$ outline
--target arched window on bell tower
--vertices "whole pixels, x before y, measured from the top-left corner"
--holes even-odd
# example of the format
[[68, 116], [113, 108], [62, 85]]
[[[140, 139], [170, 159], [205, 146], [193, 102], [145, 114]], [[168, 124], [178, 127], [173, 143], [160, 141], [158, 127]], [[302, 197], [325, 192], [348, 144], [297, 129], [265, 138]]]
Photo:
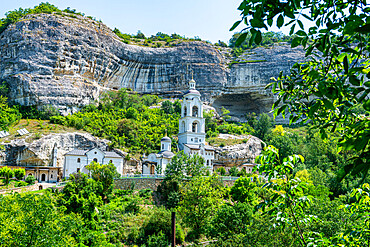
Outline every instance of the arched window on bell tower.
[[196, 121], [192, 123], [192, 132], [196, 133], [199, 132], [199, 128], [198, 121], [197, 123]]
[[199, 116], [198, 111], [198, 107], [197, 106], [193, 106], [192, 111], [192, 116], [194, 117], [198, 117]]
[[182, 121], [181, 124], [181, 128], [180, 132], [183, 133], [185, 132], [185, 121]]

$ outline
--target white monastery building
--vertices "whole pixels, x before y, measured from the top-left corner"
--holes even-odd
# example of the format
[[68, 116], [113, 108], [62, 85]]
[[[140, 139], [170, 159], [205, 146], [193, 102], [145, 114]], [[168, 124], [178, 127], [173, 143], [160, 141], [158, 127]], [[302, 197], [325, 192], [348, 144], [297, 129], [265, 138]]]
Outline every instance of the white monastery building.
[[76, 149], [69, 152], [65, 154], [65, 161], [64, 170], [63, 174], [67, 179], [72, 173], [81, 172], [88, 174], [89, 171], [85, 167], [93, 161], [103, 164], [113, 163], [117, 169], [117, 171], [121, 176], [123, 173], [123, 165], [124, 161], [123, 157], [115, 152], [104, 152], [97, 148], [95, 148], [88, 150], [84, 150]]
[[[189, 83], [189, 90], [184, 94], [181, 110], [181, 117], [179, 121], [178, 146], [178, 150], [183, 150], [185, 154], [191, 155], [198, 154], [204, 158], [205, 162], [205, 166], [211, 173], [213, 170], [213, 166], [212, 162], [215, 156], [215, 152], [213, 148], [205, 144], [206, 135], [205, 130], [205, 120], [203, 117], [203, 111], [202, 102], [200, 99], [201, 94], [195, 88], [196, 82], [192, 79]], [[157, 174], [163, 175], [167, 164], [169, 163], [174, 155], [171, 151], [171, 139], [166, 136], [161, 141], [161, 151], [157, 154], [151, 153], [143, 163], [143, 174]]]
[[174, 154], [171, 150], [171, 139], [166, 136], [161, 139], [161, 148], [159, 153], [151, 153], [143, 163], [142, 172], [142, 174], [164, 174], [167, 165], [171, 160], [174, 155]]

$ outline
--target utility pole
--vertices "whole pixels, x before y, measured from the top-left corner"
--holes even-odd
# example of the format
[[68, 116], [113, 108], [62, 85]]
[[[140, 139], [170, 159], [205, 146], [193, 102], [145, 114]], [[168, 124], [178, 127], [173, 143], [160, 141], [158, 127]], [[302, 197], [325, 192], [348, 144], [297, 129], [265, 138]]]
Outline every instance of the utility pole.
[[170, 246], [175, 247], [176, 245], [176, 213], [174, 212], [173, 211], [171, 216], [172, 226], [172, 245]]

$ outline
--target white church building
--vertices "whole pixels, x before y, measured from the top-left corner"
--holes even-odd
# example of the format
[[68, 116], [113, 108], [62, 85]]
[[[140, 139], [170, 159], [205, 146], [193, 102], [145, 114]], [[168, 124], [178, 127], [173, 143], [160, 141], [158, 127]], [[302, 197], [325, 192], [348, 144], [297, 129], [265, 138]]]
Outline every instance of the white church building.
[[121, 175], [123, 174], [123, 170], [124, 158], [116, 152], [105, 152], [97, 148], [93, 148], [89, 150], [84, 150], [76, 149], [69, 152], [65, 154], [65, 162], [63, 176], [68, 179], [72, 173], [81, 172], [88, 174], [89, 172], [85, 167], [94, 161], [103, 164], [113, 163], [117, 169], [117, 172]]
[[[183, 150], [185, 154], [191, 155], [198, 154], [204, 158], [205, 162], [205, 166], [211, 173], [213, 170], [213, 166], [212, 162], [215, 157], [215, 153], [214, 148], [205, 144], [206, 135], [205, 130], [205, 120], [203, 117], [203, 111], [202, 102], [200, 99], [201, 93], [195, 89], [196, 82], [192, 79], [189, 83], [189, 89], [183, 97], [181, 112], [181, 117], [179, 121], [178, 146], [178, 150]], [[147, 159], [143, 161], [143, 167], [142, 172], [144, 175], [153, 174], [163, 175], [167, 164], [169, 163], [174, 155], [171, 151], [171, 139], [165, 136], [161, 141], [161, 151], [157, 154], [153, 153], [149, 155]]]

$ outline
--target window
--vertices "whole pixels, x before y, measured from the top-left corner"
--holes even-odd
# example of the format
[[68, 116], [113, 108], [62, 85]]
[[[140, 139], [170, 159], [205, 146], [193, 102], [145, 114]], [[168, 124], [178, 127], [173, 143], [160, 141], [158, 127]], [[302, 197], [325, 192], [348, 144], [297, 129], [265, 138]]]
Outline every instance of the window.
[[185, 123], [186, 122], [182, 121], [181, 126], [181, 131], [182, 133], [185, 132]]
[[164, 149], [164, 144], [162, 144], [162, 149]]
[[209, 160], [207, 160], [207, 166], [209, 166]]
[[184, 117], [187, 116], [187, 107], [185, 105], [184, 110]]
[[50, 177], [53, 178], [53, 174], [52, 173]]
[[80, 172], [80, 168], [77, 168], [77, 172]]
[[198, 142], [198, 138], [195, 138], [195, 142]]
[[198, 132], [198, 123], [197, 122], [193, 122], [192, 127], [192, 132]]
[[112, 159], [111, 161], [110, 159], [109, 163], [113, 163]]
[[97, 154], [97, 152], [94, 152], [94, 154]]
[[81, 161], [81, 159], [79, 157], [77, 160], [77, 163], [80, 163]]
[[199, 113], [198, 115], [198, 107], [197, 106], [193, 106], [192, 111], [192, 116], [194, 117], [198, 117]]
[[93, 161], [96, 162], [97, 162], [97, 158], [94, 158]]

